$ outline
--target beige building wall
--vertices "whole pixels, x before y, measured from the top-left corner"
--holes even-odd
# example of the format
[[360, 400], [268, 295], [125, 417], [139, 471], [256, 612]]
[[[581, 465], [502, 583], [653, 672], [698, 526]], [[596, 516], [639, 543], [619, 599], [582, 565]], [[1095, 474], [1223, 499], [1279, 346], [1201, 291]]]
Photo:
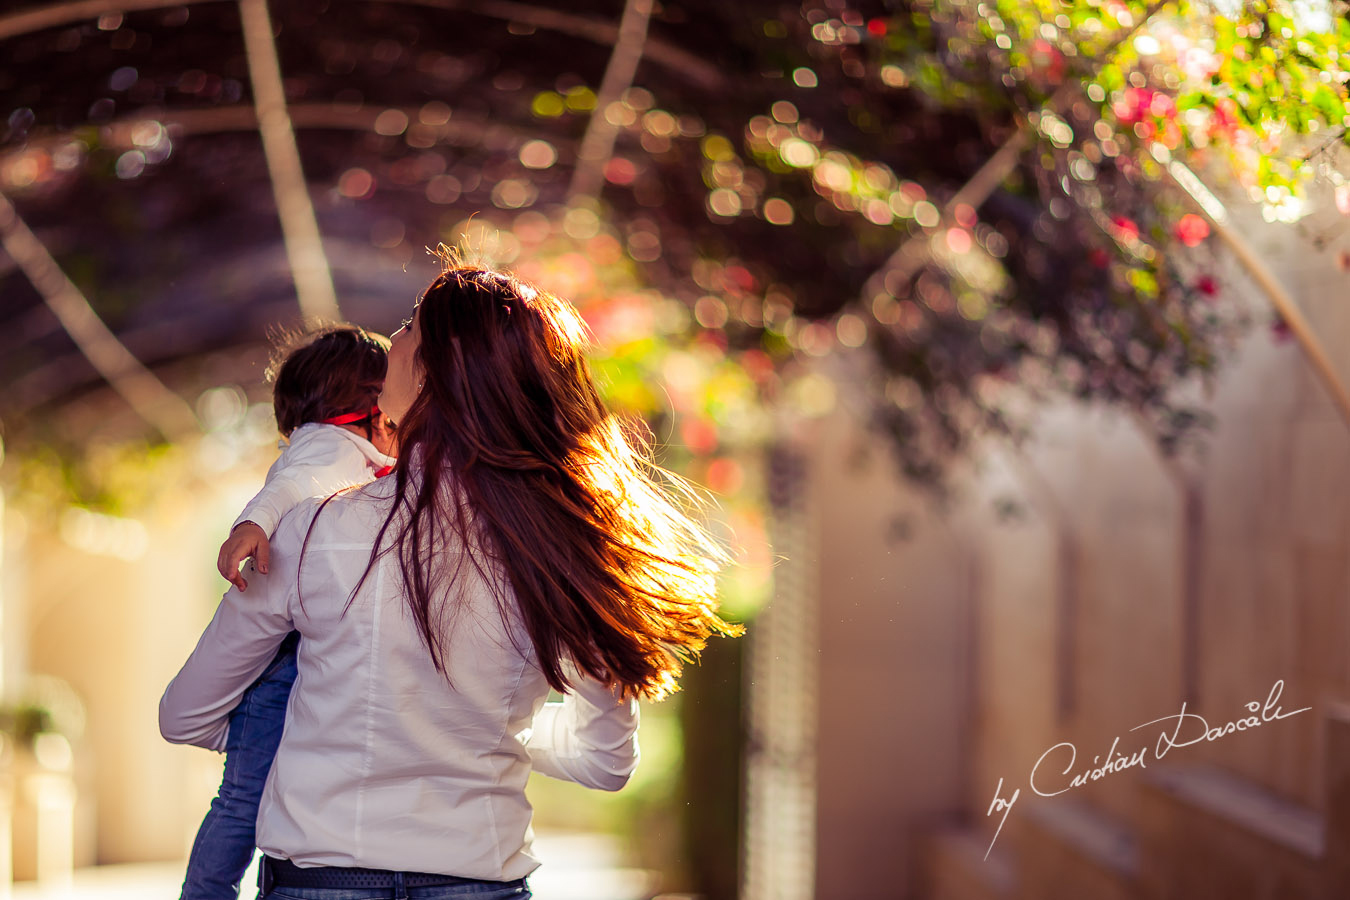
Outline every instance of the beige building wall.
[[818, 424], [808, 441], [820, 549], [816, 570], [819, 631], [819, 742], [817, 780], [817, 896], [875, 896], [876, 879], [905, 869], [911, 859], [910, 837], [928, 818], [949, 808], [961, 789], [970, 742], [971, 660], [967, 644], [972, 588], [971, 545], [960, 530], [936, 516], [895, 481], [891, 461], [848, 425], [847, 414], [840, 412]]
[[[1165, 460], [1144, 427], [1128, 414], [1063, 402], [1037, 412], [1034, 439], [1020, 451], [998, 441], [981, 447], [976, 470], [959, 474], [964, 499], [944, 515], [927, 507], [892, 475], [885, 447], [867, 435], [858, 415], [839, 409], [802, 440], [813, 462], [808, 479], [819, 503], [820, 713], [817, 896], [971, 897], [1341, 897], [1350, 833], [1345, 830], [1344, 791], [1344, 707], [1350, 693], [1350, 430], [1293, 340], [1280, 341], [1268, 330], [1269, 305], [1233, 270], [1223, 290], [1251, 309], [1255, 323], [1203, 401], [1218, 419], [1201, 456]], [[1242, 225], [1308, 315], [1346, 382], [1350, 384], [1350, 310], [1335, 247], [1314, 253], [1294, 231], [1247, 218]], [[1219, 726], [1244, 715], [1283, 679], [1282, 710], [1312, 710], [1245, 732], [1151, 756], [1162, 726], [1133, 727], [1186, 709]], [[1068, 777], [1042, 766], [1052, 786], [1104, 759], [1115, 737], [1127, 755], [1147, 745], [1149, 770], [1127, 769], [1058, 796], [1036, 797], [1028, 778], [1039, 756], [1064, 741], [1079, 753]], [[983, 857], [1003, 816], [986, 814], [1002, 777], [1004, 799], [1021, 789], [988, 862]], [[892, 516], [908, 513], [914, 526], [899, 544], [882, 540]], [[996, 502], [1011, 497], [1023, 513], [1008, 520], [995, 515]], [[1196, 894], [1207, 878], [1227, 893]], [[883, 892], [870, 894], [882, 861]]]
[[[57, 533], [27, 527], [11, 509], [9, 558], [23, 589], [9, 592], [8, 602], [21, 629], [28, 673], [55, 676], [69, 683], [84, 702], [87, 726], [75, 746], [77, 865], [183, 859], [218, 784], [224, 757], [198, 748], [169, 745], [158, 734], [158, 701], [164, 689], [192, 649], [226, 585], [210, 565], [235, 513], [251, 493], [243, 473], [224, 479], [192, 478], [137, 518], [148, 538], [145, 554], [130, 561], [72, 546]], [[20, 854], [30, 853], [31, 834], [14, 835]], [[23, 878], [26, 868], [16, 856], [16, 875]]]

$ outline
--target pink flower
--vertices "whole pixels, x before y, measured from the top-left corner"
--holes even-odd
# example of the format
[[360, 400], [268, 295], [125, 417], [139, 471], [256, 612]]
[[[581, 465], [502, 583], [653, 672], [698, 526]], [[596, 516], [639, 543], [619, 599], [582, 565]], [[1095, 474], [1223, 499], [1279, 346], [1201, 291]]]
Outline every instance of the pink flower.
[[1230, 98], [1222, 98], [1215, 102], [1210, 124], [1211, 135], [1216, 134], [1227, 136], [1231, 136], [1238, 126], [1239, 109], [1235, 101]]
[[1212, 276], [1206, 275], [1200, 277], [1195, 284], [1196, 289], [1208, 297], [1216, 296], [1218, 292], [1218, 287], [1216, 282]]
[[1121, 99], [1113, 103], [1113, 111], [1117, 119], [1123, 124], [1130, 125], [1152, 118], [1161, 118], [1170, 122], [1176, 117], [1177, 111], [1175, 101], [1171, 96], [1145, 87], [1132, 87], [1125, 90]]
[[1012, 382], [1016, 380], [1016, 372], [1005, 362], [1000, 362], [986, 370], [988, 375], [1001, 381], [1008, 382]]
[[1154, 91], [1151, 96], [1148, 106], [1149, 111], [1153, 116], [1169, 119], [1175, 118], [1177, 112], [1175, 101], [1170, 95]]
[[1174, 119], [1169, 119], [1155, 126], [1154, 140], [1171, 149], [1175, 149], [1179, 146], [1181, 139], [1181, 133], [1179, 127]]
[[1060, 50], [1048, 41], [1041, 39], [1036, 39], [1031, 46], [1030, 59], [1034, 68], [1052, 82], [1058, 82], [1062, 77], [1065, 66], [1064, 57]]
[[739, 463], [732, 459], [723, 457], [712, 460], [708, 465], [706, 476], [708, 486], [714, 491], [720, 494], [732, 494], [742, 486], [744, 479], [743, 470]]
[[722, 273], [722, 281], [725, 288], [733, 292], [752, 292], [756, 289], [757, 281], [754, 275], [743, 266], [734, 264], [726, 267]]
[[1113, 104], [1113, 111], [1117, 119], [1123, 124], [1129, 125], [1142, 121], [1147, 115], [1152, 103], [1155, 92], [1150, 89], [1131, 87], [1125, 91], [1122, 98]]
[[1139, 227], [1134, 221], [1126, 217], [1120, 216], [1115, 216], [1111, 220], [1115, 237], [1119, 240], [1127, 243], [1137, 240], [1139, 236]]
[[1200, 216], [1193, 214], [1186, 214], [1179, 220], [1174, 230], [1175, 236], [1185, 245], [1189, 247], [1196, 247], [1210, 235], [1210, 228], [1207, 222]]
[[772, 376], [774, 372], [774, 363], [771, 357], [762, 350], [750, 349], [742, 353], [739, 360], [741, 366], [751, 378], [757, 382], [763, 382]]
[[680, 426], [681, 438], [688, 449], [695, 454], [704, 455], [712, 452], [718, 444], [718, 434], [714, 425], [708, 420], [691, 416], [684, 419]]
[[1187, 76], [1194, 79], [1203, 79], [1209, 77], [1220, 69], [1220, 58], [1215, 54], [1199, 47], [1192, 46], [1181, 51], [1179, 61], [1180, 66]]
[[1292, 336], [1292, 330], [1286, 320], [1277, 314], [1275, 319], [1271, 324], [1271, 329], [1272, 337], [1278, 342], [1282, 343], [1288, 341]]
[[1350, 184], [1342, 184], [1336, 186], [1334, 193], [1336, 206], [1339, 212], [1345, 215], [1350, 215]]

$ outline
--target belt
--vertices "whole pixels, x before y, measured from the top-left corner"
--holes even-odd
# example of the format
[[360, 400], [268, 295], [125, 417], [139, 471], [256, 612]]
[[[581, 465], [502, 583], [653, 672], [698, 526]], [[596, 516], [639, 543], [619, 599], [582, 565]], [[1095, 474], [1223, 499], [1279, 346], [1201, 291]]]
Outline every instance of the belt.
[[487, 882], [477, 879], [441, 874], [409, 872], [353, 867], [300, 867], [289, 861], [263, 855], [259, 873], [261, 890], [264, 897], [276, 886], [335, 889], [369, 888], [380, 889], [392, 889], [467, 884], [487, 884], [505, 887], [524, 882]]

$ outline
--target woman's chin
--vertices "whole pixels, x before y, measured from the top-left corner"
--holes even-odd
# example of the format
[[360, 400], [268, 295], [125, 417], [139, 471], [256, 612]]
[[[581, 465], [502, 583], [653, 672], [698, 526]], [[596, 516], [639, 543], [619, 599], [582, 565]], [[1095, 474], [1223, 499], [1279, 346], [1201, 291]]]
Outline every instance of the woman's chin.
[[381, 398], [379, 405], [381, 410], [386, 417], [392, 422], [395, 427], [402, 421], [407, 412], [406, 408], [401, 407], [397, 404], [386, 405], [384, 398]]

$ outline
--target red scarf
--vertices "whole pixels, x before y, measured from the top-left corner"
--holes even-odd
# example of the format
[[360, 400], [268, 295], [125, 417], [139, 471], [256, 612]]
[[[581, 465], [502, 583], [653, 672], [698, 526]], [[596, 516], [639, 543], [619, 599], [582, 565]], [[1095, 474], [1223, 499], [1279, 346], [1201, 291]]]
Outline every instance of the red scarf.
[[[336, 425], [340, 426], [378, 417], [381, 413], [378, 406], [372, 406], [368, 411], [347, 413], [322, 420], [322, 424]], [[393, 466], [387, 465], [375, 470], [375, 478], [383, 477], [393, 472]]]

